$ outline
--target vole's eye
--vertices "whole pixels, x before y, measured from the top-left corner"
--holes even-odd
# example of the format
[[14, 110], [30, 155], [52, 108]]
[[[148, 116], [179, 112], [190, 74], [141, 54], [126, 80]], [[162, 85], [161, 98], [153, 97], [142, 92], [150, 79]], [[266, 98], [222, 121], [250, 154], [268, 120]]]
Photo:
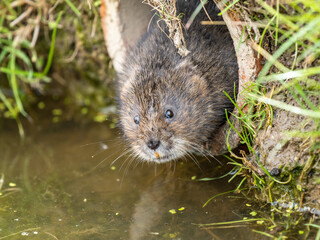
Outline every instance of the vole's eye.
[[173, 117], [174, 115], [174, 114], [172, 110], [167, 110], [165, 114], [165, 117], [169, 119]]
[[139, 124], [140, 123], [139, 116], [137, 114], [134, 118], [134, 120], [135, 124]]

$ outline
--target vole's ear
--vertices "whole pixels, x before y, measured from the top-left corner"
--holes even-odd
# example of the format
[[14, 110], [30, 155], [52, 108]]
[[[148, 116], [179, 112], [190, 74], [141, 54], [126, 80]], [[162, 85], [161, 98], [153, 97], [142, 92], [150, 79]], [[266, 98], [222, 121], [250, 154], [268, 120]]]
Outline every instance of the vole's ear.
[[195, 74], [190, 76], [189, 77], [190, 81], [188, 81], [191, 94], [197, 95], [197, 96], [201, 95], [208, 98], [209, 94], [208, 88], [209, 90], [208, 84], [204, 78], [199, 76], [200, 75]]
[[191, 62], [190, 58], [185, 58], [176, 64], [175, 69], [180, 72], [178, 73], [183, 73], [183, 78], [187, 79], [186, 80], [183, 87], [185, 90], [189, 92], [189, 94], [197, 96], [201, 95], [208, 96], [209, 92], [208, 91], [208, 84], [206, 80], [198, 74], [197, 73], [197, 66]]

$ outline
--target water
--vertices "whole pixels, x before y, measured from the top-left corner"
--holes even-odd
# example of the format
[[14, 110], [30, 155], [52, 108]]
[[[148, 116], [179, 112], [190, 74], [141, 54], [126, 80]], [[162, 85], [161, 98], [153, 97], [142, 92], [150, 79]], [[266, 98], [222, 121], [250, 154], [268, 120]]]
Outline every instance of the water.
[[100, 124], [83, 127], [72, 123], [41, 128], [37, 127], [28, 131], [28, 138], [22, 143], [16, 135], [16, 131], [10, 129], [1, 133], [0, 142], [0, 173], [3, 173], [3, 182], [0, 201], [0, 239], [150, 239], [238, 239], [263, 239], [262, 235], [252, 232], [250, 225], [243, 227], [203, 229], [197, 224], [239, 220], [250, 217], [243, 194], [229, 194], [217, 197], [204, 208], [201, 206], [212, 196], [234, 189], [235, 185], [228, 183], [228, 179], [206, 182], [192, 180], [193, 175], [197, 178], [219, 176], [227, 171], [225, 162], [222, 167], [215, 161], [211, 163], [199, 158], [201, 170], [191, 161], [178, 163], [175, 167], [167, 165], [153, 165], [130, 163], [124, 157], [117, 160], [114, 165], [110, 165], [124, 150], [117, 131], [111, 131], [106, 125]]

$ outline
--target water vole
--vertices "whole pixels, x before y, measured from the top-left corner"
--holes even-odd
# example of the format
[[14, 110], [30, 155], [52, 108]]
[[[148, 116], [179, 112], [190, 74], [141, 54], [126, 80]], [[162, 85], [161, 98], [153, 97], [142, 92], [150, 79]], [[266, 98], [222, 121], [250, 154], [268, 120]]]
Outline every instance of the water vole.
[[[202, 26], [199, 21], [208, 19], [203, 9], [188, 30], [183, 30], [187, 48], [192, 52], [185, 57], [180, 56], [173, 44], [162, 30], [155, 23], [151, 25], [149, 30], [139, 43], [128, 52], [119, 77], [119, 99], [120, 125], [124, 135], [134, 154], [142, 160], [159, 163], [165, 162], [182, 157], [191, 153], [203, 153], [203, 146], [207, 145], [214, 137], [218, 129], [226, 120], [225, 110], [231, 112], [234, 106], [223, 91], [234, 97], [237, 93], [238, 75], [238, 67], [232, 40], [226, 26]], [[182, 21], [185, 24], [200, 1], [195, 0], [187, 1], [183, 0], [177, 0], [177, 13], [184, 13]], [[211, 2], [205, 6], [207, 11], [214, 21], [223, 19], [217, 16], [219, 9]]]

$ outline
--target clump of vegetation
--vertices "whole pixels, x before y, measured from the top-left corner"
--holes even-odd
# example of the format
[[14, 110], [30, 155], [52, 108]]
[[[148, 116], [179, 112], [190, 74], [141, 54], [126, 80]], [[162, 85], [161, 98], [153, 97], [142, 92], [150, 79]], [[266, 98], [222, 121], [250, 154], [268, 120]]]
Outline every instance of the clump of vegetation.
[[101, 1], [81, 1], [77, 2], [65, 1], [19, 1], [5, 0], [0, 2], [0, 76], [2, 80], [0, 87], [0, 118], [14, 118], [18, 125], [20, 136], [24, 135], [21, 119], [31, 119], [30, 105], [39, 104], [39, 110], [45, 107], [44, 101], [50, 99], [59, 100], [71, 110], [65, 117], [70, 119], [78, 114], [83, 115], [92, 112], [92, 117], [99, 121], [106, 118], [105, 107], [113, 103], [111, 99], [106, 97], [111, 95], [110, 87], [112, 76], [112, 72], [106, 52], [100, 49], [105, 47], [102, 32], [100, 25], [98, 9]]
[[[301, 235], [301, 239], [308, 239], [311, 229], [318, 231], [317, 240], [320, 236], [319, 225], [314, 224], [315, 218], [309, 218], [311, 214], [319, 215], [320, 203], [319, 199], [320, 193], [320, 98], [320, 27], [319, 2], [315, 0], [299, 1], [258, 1], [254, 2], [234, 1], [228, 1], [225, 6], [225, 10], [230, 11], [238, 16], [247, 16], [243, 21], [247, 23], [242, 36], [248, 39], [240, 39], [239, 45], [245, 41], [256, 51], [258, 63], [262, 66], [255, 82], [248, 84], [240, 94], [245, 96], [245, 105], [234, 103], [239, 113], [235, 117], [240, 121], [240, 130], [232, 121], [228, 120], [232, 130], [236, 132], [247, 149], [236, 152], [231, 149], [230, 144], [228, 158], [234, 167], [228, 175], [232, 173], [231, 181], [237, 176], [242, 177], [236, 190], [247, 189], [254, 193], [255, 197], [263, 202], [271, 203], [272, 216], [264, 216], [262, 220], [256, 219], [235, 223], [216, 223], [202, 227], [214, 227], [238, 224], [245, 224], [249, 221], [263, 223], [267, 228], [261, 234], [274, 239], [283, 239], [293, 234], [294, 238]], [[305, 213], [310, 213], [309, 217], [305, 217]], [[310, 223], [305, 226], [306, 220]], [[284, 227], [283, 222], [288, 223]], [[241, 163], [233, 159], [238, 159]], [[248, 187], [244, 187], [246, 182]]]
[[[313, 223], [316, 220], [298, 213], [292, 207], [284, 209], [280, 207], [278, 208], [274, 208], [270, 215], [264, 208], [262, 211], [250, 210], [253, 206], [250, 204], [246, 204], [248, 212], [247, 217], [238, 220], [225, 222], [216, 222], [203, 224], [199, 224], [199, 227], [206, 230], [206, 231], [214, 233], [215, 230], [224, 229], [230, 229], [246, 227], [250, 226], [253, 228], [253, 232], [257, 233], [257, 237], [261, 237], [264, 236], [274, 240], [287, 239], [320, 239], [320, 226]], [[305, 224], [302, 222], [307, 222]]]
[[[48, 6], [44, 5], [39, 2], [29, 3], [25, 3], [18, 1], [5, 1], [1, 2], [0, 9], [1, 16], [0, 23], [0, 31], [1, 37], [0, 41], [1, 57], [0, 55], [1, 76], [5, 75], [8, 83], [0, 88], [0, 98], [3, 104], [1, 108], [3, 111], [6, 107], [7, 112], [4, 113], [4, 116], [16, 119], [19, 129], [20, 134], [23, 135], [23, 129], [19, 117], [19, 113], [27, 117], [27, 114], [22, 103], [24, 97], [21, 92], [28, 91], [27, 88], [34, 86], [43, 81], [48, 81], [47, 74], [51, 65], [53, 54], [55, 37], [58, 23], [61, 17], [61, 12], [56, 21], [50, 18]], [[52, 35], [50, 51], [47, 62], [45, 66], [43, 57], [38, 56], [35, 46], [38, 41], [40, 30], [43, 24], [54, 29]]]
[[[279, 1], [271, 5], [259, 0], [257, 6], [246, 5], [252, 19], [259, 23], [259, 26], [265, 26], [261, 31], [261, 38], [258, 44], [252, 43], [253, 47], [261, 57], [264, 64], [255, 83], [248, 87], [246, 91], [242, 93], [246, 96], [246, 107], [248, 111], [238, 108], [242, 129], [238, 133], [241, 137], [243, 143], [248, 147], [249, 154], [241, 150], [241, 156], [237, 156], [231, 152], [232, 156], [242, 159], [245, 165], [253, 174], [249, 184], [264, 190], [261, 197], [265, 200], [272, 202], [276, 199], [281, 198], [285, 201], [292, 201], [300, 203], [300, 208], [305, 201], [305, 193], [310, 194], [311, 181], [316, 186], [319, 177], [320, 145], [320, 104], [319, 100], [320, 86], [320, 70], [318, 66], [320, 62], [319, 42], [320, 26], [319, 6], [316, 1], [293, 1], [288, 4], [281, 4]], [[283, 196], [282, 185], [286, 185], [287, 190], [292, 189]], [[269, 176], [263, 180], [258, 175], [264, 175]], [[310, 178], [313, 173], [316, 178]], [[277, 192], [277, 197], [271, 196]], [[314, 206], [320, 206], [317, 202]]]

